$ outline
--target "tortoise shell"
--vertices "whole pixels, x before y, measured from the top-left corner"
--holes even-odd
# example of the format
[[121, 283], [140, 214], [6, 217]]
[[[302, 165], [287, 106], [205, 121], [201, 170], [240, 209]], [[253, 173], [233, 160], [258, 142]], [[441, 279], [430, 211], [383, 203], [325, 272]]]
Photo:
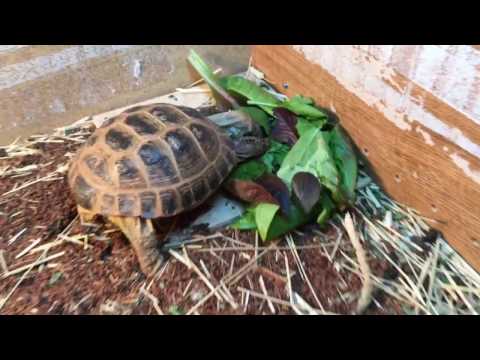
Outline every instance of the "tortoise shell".
[[94, 132], [72, 161], [68, 175], [68, 181], [77, 203], [81, 207], [94, 213], [106, 216], [125, 216], [142, 217], [148, 219], [173, 216], [197, 207], [216, 191], [237, 163], [232, 141], [221, 129], [194, 109], [166, 104], [156, 104], [129, 109], [116, 117], [110, 119]]

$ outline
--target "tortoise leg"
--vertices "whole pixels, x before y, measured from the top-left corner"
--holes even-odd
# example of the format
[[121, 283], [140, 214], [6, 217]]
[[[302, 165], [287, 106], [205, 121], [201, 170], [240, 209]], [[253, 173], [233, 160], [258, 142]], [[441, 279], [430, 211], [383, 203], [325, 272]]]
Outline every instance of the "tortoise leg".
[[80, 219], [82, 225], [86, 225], [93, 224], [96, 214], [79, 206], [77, 206], [77, 211], [79, 215]]
[[159, 243], [156, 236], [156, 233], [151, 220], [147, 220], [139, 217], [122, 217], [110, 216], [109, 219], [112, 223], [119, 227], [121, 230], [129, 240], [135, 251], [142, 271], [146, 275], [153, 275], [157, 272], [164, 261], [164, 257], [160, 252], [158, 248]]

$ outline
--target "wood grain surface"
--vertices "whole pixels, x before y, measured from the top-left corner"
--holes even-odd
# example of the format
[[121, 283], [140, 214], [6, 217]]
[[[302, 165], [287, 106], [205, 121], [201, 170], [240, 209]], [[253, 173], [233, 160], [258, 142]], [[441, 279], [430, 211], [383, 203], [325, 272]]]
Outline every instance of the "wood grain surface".
[[[353, 49], [316, 46], [268, 46], [258, 45], [253, 48], [253, 65], [265, 74], [267, 80], [288, 96], [301, 94], [313, 97], [319, 105], [332, 109], [338, 114], [344, 127], [362, 153], [384, 189], [395, 199], [418, 210], [425, 216], [435, 220], [430, 224], [440, 231], [454, 248], [476, 269], [480, 271], [480, 120], [477, 116], [476, 102], [480, 94], [480, 67], [474, 64], [467, 75], [475, 78], [456, 82], [456, 78], [462, 69], [456, 71], [454, 66], [449, 67], [448, 62], [454, 62], [455, 58], [448, 57], [447, 67], [422, 66], [422, 52], [430, 51], [434, 53], [444, 49], [391, 48], [387, 57], [382, 58], [385, 48], [360, 46]], [[466, 49], [449, 48], [452, 57]], [[468, 80], [473, 84], [467, 89], [460, 88]], [[473, 98], [468, 101], [460, 96], [463, 92]], [[478, 54], [469, 52], [465, 58], [470, 59]], [[430, 82], [428, 70], [435, 78]], [[464, 46], [476, 52], [472, 46]]]

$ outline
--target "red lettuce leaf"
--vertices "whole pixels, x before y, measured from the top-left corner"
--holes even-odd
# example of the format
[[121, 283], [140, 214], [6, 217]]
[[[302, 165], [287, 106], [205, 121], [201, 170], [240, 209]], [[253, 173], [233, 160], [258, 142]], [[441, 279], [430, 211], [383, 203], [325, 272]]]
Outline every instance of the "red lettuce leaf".
[[281, 211], [285, 216], [289, 216], [290, 212], [291, 205], [290, 196], [288, 188], [284, 182], [277, 176], [272, 174], [266, 173], [255, 181], [259, 184], [269, 192], [277, 202], [280, 207]]
[[293, 194], [295, 198], [298, 202], [303, 211], [307, 214], [309, 214], [318, 202], [320, 200], [322, 188], [318, 178], [311, 174], [306, 172], [299, 172], [293, 177], [292, 182], [292, 188]]
[[273, 113], [277, 120], [271, 134], [272, 139], [285, 144], [292, 146], [297, 142], [298, 138], [298, 133], [296, 127], [297, 121], [297, 117], [294, 113], [287, 109], [278, 107], [280, 108], [274, 108]]
[[255, 182], [251, 180], [241, 180], [233, 179], [226, 184], [226, 188], [232, 195], [245, 202], [254, 204], [265, 203], [280, 205], [276, 198], [262, 185]]

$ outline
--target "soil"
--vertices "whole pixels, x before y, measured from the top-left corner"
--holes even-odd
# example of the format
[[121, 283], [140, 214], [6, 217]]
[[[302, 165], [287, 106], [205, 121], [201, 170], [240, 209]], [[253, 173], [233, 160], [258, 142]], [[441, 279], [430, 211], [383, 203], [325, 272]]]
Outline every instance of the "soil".
[[[47, 257], [64, 251], [64, 254], [42, 266], [33, 268], [14, 291], [0, 310], [0, 314], [157, 314], [153, 301], [140, 289], [149, 285], [148, 293], [158, 300], [158, 306], [164, 314], [184, 314], [211, 291], [198, 275], [176, 259], [170, 258], [164, 272], [152, 282], [141, 273], [133, 250], [124, 236], [112, 226], [100, 220], [97, 227], [82, 226], [77, 218], [76, 207], [65, 178], [60, 180], [39, 182], [6, 196], [0, 196], [0, 246], [9, 270], [33, 263], [42, 253], [38, 252], [16, 258], [33, 240], [42, 239], [35, 247], [55, 241], [60, 233], [73, 221], [69, 236], [88, 234], [88, 249], [81, 244], [65, 242], [49, 250]], [[302, 277], [292, 252], [288, 250], [269, 251], [240, 281], [228, 288], [239, 307], [235, 309], [227, 302], [218, 300], [214, 295], [196, 310], [198, 314], [272, 314], [267, 301], [251, 295], [245, 308], [245, 295], [238, 289], [243, 288], [262, 294], [261, 276], [269, 296], [289, 302], [284, 255], [288, 260], [290, 273], [295, 273], [291, 279], [292, 290], [297, 293], [311, 306], [318, 309], [319, 305], [307, 282]], [[299, 257], [316, 296], [326, 311], [341, 314], [350, 314], [354, 312], [362, 284], [359, 276], [344, 270], [338, 270], [320, 248], [300, 248], [304, 246], [320, 245], [322, 240], [312, 231], [317, 229], [314, 225], [299, 230], [303, 233], [294, 235]], [[0, 160], [0, 168], [7, 166], [20, 167], [35, 164], [47, 164], [25, 177], [0, 177], [0, 195], [32, 179], [45, 176], [67, 161], [65, 154], [75, 152], [80, 145], [67, 140], [61, 143], [43, 143], [36, 145], [42, 152], [38, 155]], [[210, 282], [215, 285], [229, 273], [235, 273], [256, 254], [251, 248], [246, 250], [205, 251], [187, 250], [189, 258], [201, 269], [208, 268]], [[367, 314], [402, 314], [401, 306], [391, 298], [379, 294], [376, 300], [380, 306], [374, 304], [367, 310]], [[0, 279], [0, 297], [5, 298], [22, 278], [23, 272]], [[236, 233], [232, 230], [223, 230], [224, 235], [255, 247], [255, 234], [251, 232]], [[205, 249], [238, 246], [225, 238], [218, 238], [196, 243]], [[372, 257], [368, 259], [373, 273], [381, 277], [390, 270], [385, 262]], [[275, 314], [295, 314], [288, 305], [274, 304]], [[183, 226], [191, 214], [174, 221], [176, 228]], [[348, 242], [339, 249], [355, 256]], [[27, 229], [10, 245], [10, 240], [23, 229]], [[281, 240], [276, 247], [288, 247], [286, 240]], [[334, 229], [326, 229], [324, 233], [332, 232], [335, 239]]]

